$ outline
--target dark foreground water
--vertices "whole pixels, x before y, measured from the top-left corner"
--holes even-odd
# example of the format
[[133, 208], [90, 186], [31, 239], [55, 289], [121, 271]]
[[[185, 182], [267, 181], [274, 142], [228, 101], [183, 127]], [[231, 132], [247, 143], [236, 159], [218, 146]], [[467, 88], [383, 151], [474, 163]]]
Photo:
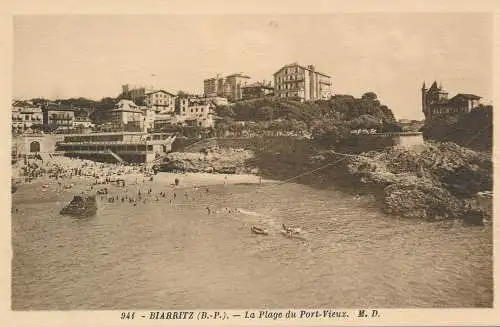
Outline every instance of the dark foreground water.
[[[288, 184], [259, 190], [255, 185], [236, 185], [214, 188], [194, 201], [177, 198], [177, 205], [170, 205], [167, 199], [140, 205], [100, 203], [98, 215], [92, 219], [79, 220], [59, 216], [58, 211], [72, 197], [68, 191], [62, 198], [50, 193], [41, 194], [36, 185], [25, 185], [13, 196], [13, 205], [20, 210], [12, 215], [12, 306], [13, 310], [118, 309], [157, 309], [333, 307], [491, 307], [493, 298], [492, 257], [492, 227], [466, 227], [457, 222], [430, 223], [385, 216], [365, 199], [358, 200], [334, 190], [317, 190], [304, 185]], [[303, 238], [288, 239], [278, 232], [282, 222], [303, 228]], [[206, 204], [221, 208], [228, 206], [244, 209], [242, 213], [207, 215]], [[259, 236], [249, 233], [252, 224], [269, 228], [269, 236]]]

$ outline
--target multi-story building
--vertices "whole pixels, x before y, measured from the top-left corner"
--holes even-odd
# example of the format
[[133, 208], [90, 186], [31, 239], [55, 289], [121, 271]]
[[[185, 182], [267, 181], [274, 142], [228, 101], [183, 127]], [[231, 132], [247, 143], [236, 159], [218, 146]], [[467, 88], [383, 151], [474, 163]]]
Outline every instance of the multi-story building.
[[102, 161], [137, 163], [147, 163], [152, 161], [165, 155], [171, 151], [171, 146], [175, 139], [175, 135], [163, 133], [129, 132], [108, 132], [103, 133], [75, 134], [64, 136], [63, 140], [56, 143], [56, 151], [70, 157], [74, 157], [87, 158], [91, 160]]
[[83, 109], [79, 109], [81, 110], [75, 111], [75, 118], [73, 127], [78, 128], [82, 127], [85, 128], [90, 128], [94, 127], [94, 125], [89, 117], [89, 112]]
[[250, 77], [242, 74], [234, 74], [223, 77], [218, 75], [214, 78], [204, 80], [204, 95], [207, 97], [221, 97], [229, 99], [231, 101], [236, 101], [242, 99], [242, 87], [248, 83]]
[[140, 107], [136, 105], [133, 101], [129, 100], [121, 99], [116, 105], [115, 109], [111, 110], [110, 115], [110, 122], [116, 127], [133, 126], [139, 130], [143, 130], [145, 126], [144, 121], [144, 114]]
[[427, 89], [424, 82], [421, 90], [422, 102], [422, 110], [426, 119], [432, 119], [439, 116], [465, 114], [470, 112], [475, 107], [479, 106], [480, 97], [476, 95], [459, 93], [450, 99], [448, 97], [448, 92], [444, 91], [441, 85], [439, 87], [435, 80], [429, 89]]
[[162, 113], [174, 112], [175, 108], [175, 103], [176, 95], [166, 91], [162, 90], [158, 90], [145, 94], [144, 101], [145, 106], [152, 109], [154, 112], [164, 114]]
[[213, 113], [214, 115], [214, 105], [210, 98], [205, 98], [190, 96], [182, 96], [177, 98], [177, 113], [180, 117], [179, 118], [184, 121], [189, 125], [194, 125], [205, 128], [212, 127], [214, 126]]
[[274, 95], [281, 98], [288, 98], [300, 101], [305, 101], [323, 99], [329, 99], [332, 94], [332, 88], [331, 77], [325, 74], [315, 70], [314, 65], [302, 66], [297, 63], [294, 63], [281, 67], [274, 75]]
[[64, 104], [56, 103], [48, 103], [42, 106], [43, 118], [43, 124], [57, 126], [57, 129], [71, 129], [74, 127], [75, 119], [75, 112], [79, 111], [82, 109], [73, 106]]
[[42, 124], [43, 120], [42, 107], [33, 105], [31, 102], [25, 101], [15, 101], [12, 106], [12, 132], [17, 134], [25, 132], [31, 130], [31, 126], [38, 124]]
[[270, 81], [269, 83], [261, 82], [256, 82], [243, 86], [242, 89], [242, 99], [247, 100], [247, 99], [251, 99], [260, 98], [273, 95], [274, 93], [274, 88], [272, 87]]
[[122, 86], [122, 92], [119, 97], [123, 99], [131, 100], [135, 103], [140, 106], [145, 106], [153, 109], [157, 113], [162, 113], [173, 112], [175, 109], [175, 103], [176, 95], [170, 92], [163, 90], [159, 89], [155, 89], [151, 86], [133, 87], [132, 88], [127, 84]]
[[134, 102], [135, 103], [141, 104], [144, 102], [146, 95], [154, 92], [157, 91], [150, 86], [136, 86], [132, 87], [128, 84], [124, 84], [126, 85], [122, 85], [122, 92], [119, 96], [119, 98], [130, 100]]

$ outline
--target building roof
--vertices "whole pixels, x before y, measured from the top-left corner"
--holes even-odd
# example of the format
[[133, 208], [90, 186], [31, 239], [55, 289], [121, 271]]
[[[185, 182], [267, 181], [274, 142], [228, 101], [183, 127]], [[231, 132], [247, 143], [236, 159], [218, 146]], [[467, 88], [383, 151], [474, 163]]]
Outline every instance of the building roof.
[[15, 102], [11, 105], [14, 107], [22, 107], [37, 108], [38, 106], [33, 105], [33, 103], [27, 101], [17, 100], [18, 101], [13, 101]]
[[440, 88], [438, 86], [436, 81], [434, 81], [429, 89], [430, 90], [440, 90]]
[[227, 75], [226, 78], [233, 77], [238, 77], [247, 78], [249, 79], [250, 77], [241, 73], [234, 73], [236, 74]]
[[142, 114], [142, 112], [139, 108], [134, 102], [130, 100], [122, 99], [116, 104], [116, 108], [112, 110], [115, 111], [124, 111], [140, 113]]
[[312, 71], [320, 75], [330, 78], [331, 76], [325, 74], [318, 71], [314, 69], [312, 69], [308, 67], [300, 65], [297, 63], [291, 63], [293, 64], [288, 64], [280, 68], [278, 71], [273, 74], [274, 75], [278, 74], [279, 72], [286, 68], [293, 67], [299, 67], [305, 70]]
[[215, 81], [225, 79], [223, 78], [236, 77], [248, 78], [249, 79], [250, 77], [241, 73], [234, 73], [236, 74], [232, 74], [225, 76], [221, 76], [217, 75], [217, 77], [213, 77], [205, 79], [204, 78], [204, 82], [212, 81], [215, 80]]
[[175, 94], [164, 90], [156, 90], [152, 91], [145, 94], [148, 95], [160, 92], [168, 94], [173, 96], [177, 96]]
[[469, 100], [478, 100], [482, 98], [478, 96], [473, 94], [468, 94], [458, 93], [458, 94], [454, 96], [451, 100], [458, 98], [463, 98]]

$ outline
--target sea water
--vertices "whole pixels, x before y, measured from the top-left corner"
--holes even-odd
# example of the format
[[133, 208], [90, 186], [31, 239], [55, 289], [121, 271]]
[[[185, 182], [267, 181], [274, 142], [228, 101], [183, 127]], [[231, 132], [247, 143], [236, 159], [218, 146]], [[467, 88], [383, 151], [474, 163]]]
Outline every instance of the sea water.
[[[167, 197], [136, 204], [100, 201], [97, 216], [85, 220], [59, 216], [58, 212], [72, 197], [71, 191], [56, 194], [51, 188], [41, 195], [39, 185], [23, 185], [13, 198], [12, 229], [12, 306], [14, 310], [122, 309], [127, 308], [158, 309], [334, 307], [491, 307], [493, 298], [492, 255], [492, 226], [468, 227], [454, 221], [432, 223], [389, 216], [383, 213], [367, 198], [358, 199], [334, 189], [322, 190], [291, 183], [269, 188], [257, 185], [233, 185], [210, 188], [210, 192], [187, 190], [191, 194], [187, 200], [179, 190], [176, 201], [170, 203], [171, 189], [166, 187]], [[300, 237], [286, 237], [281, 232], [281, 224], [301, 228]], [[251, 234], [252, 225], [268, 229], [268, 236]], [[214, 210], [208, 215], [207, 206]]]

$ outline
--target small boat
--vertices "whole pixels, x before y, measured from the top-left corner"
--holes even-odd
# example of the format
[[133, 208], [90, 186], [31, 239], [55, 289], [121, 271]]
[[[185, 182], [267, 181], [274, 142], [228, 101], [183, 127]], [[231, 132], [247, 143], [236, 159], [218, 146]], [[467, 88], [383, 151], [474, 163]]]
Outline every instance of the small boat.
[[94, 215], [97, 211], [97, 204], [95, 194], [90, 196], [74, 196], [71, 202], [59, 212], [62, 215], [67, 215], [77, 217], [86, 217]]
[[255, 234], [262, 235], [268, 235], [268, 231], [262, 228], [256, 227], [257, 226], [252, 226], [251, 228], [251, 232]]
[[302, 230], [299, 228], [289, 227], [284, 224], [282, 224], [283, 229], [283, 233], [284, 232], [291, 235], [298, 234], [300, 234]]

